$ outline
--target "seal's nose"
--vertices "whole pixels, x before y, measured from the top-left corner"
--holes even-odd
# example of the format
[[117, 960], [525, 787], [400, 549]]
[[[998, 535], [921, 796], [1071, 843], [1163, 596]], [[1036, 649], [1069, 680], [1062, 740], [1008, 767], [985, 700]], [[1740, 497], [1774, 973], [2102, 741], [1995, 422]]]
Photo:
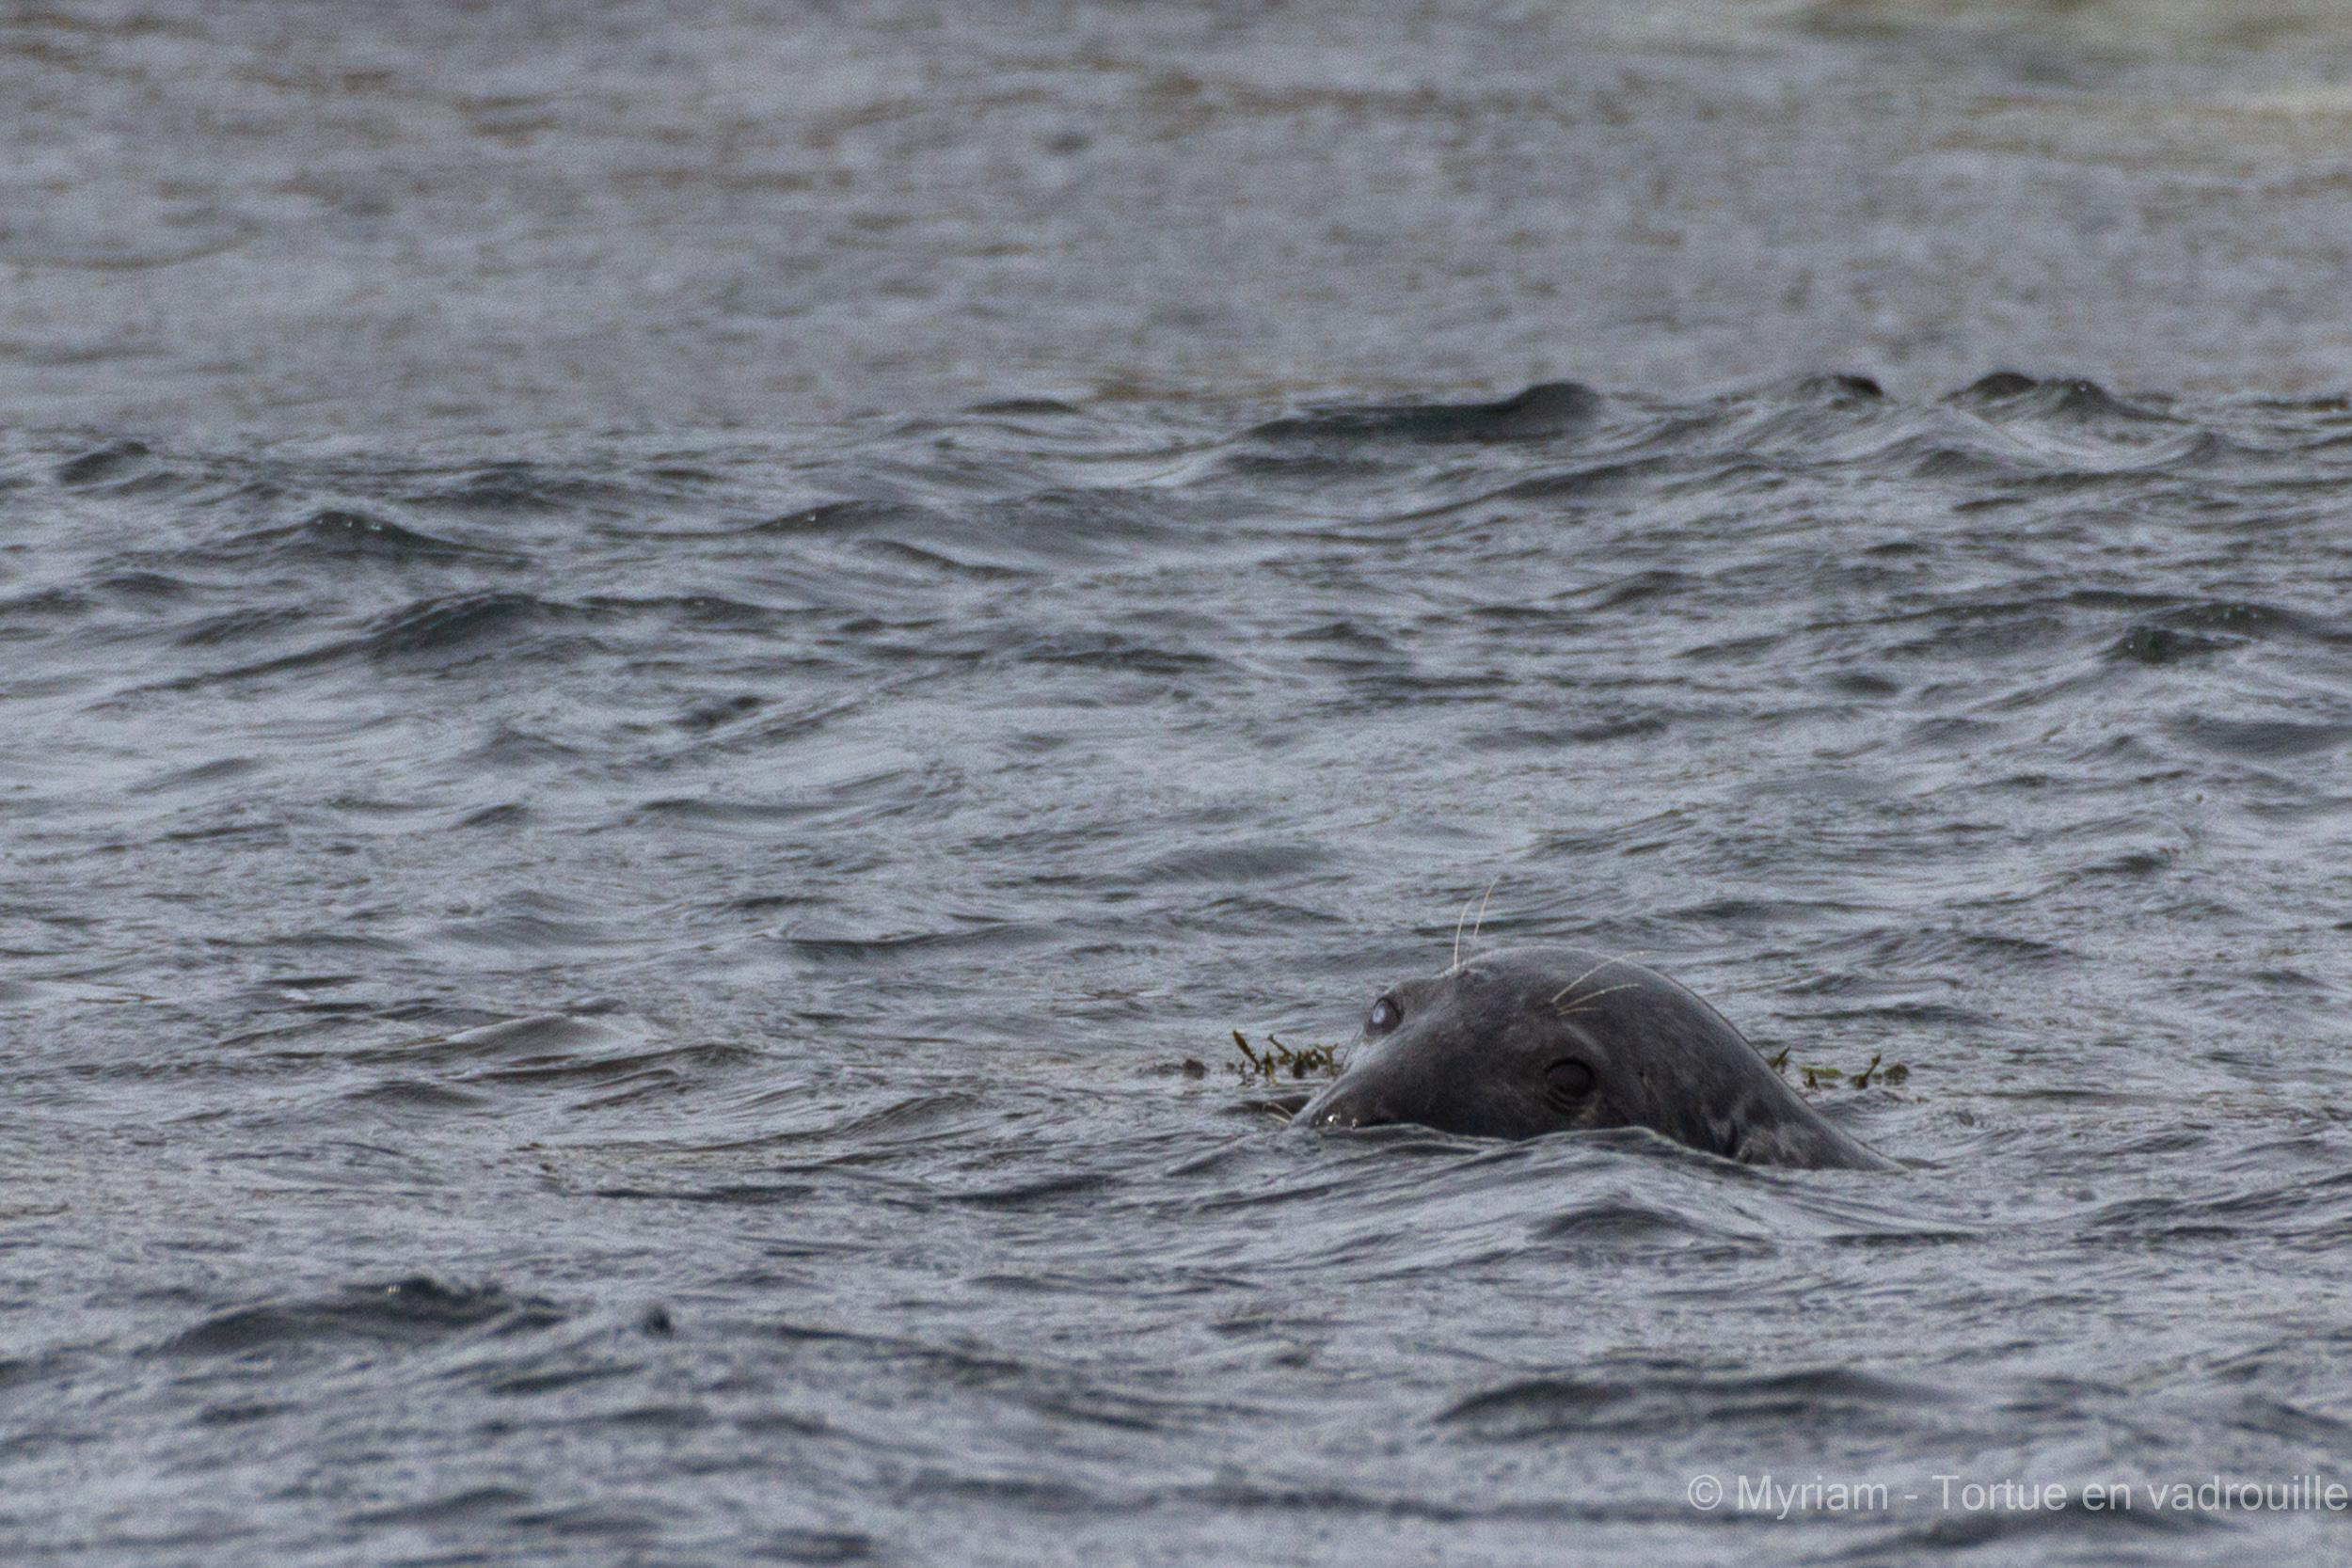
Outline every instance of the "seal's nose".
[[1295, 1115], [1293, 1125], [1319, 1129], [1350, 1129], [1391, 1124], [1399, 1118], [1375, 1096], [1352, 1087], [1343, 1081], [1327, 1087]]

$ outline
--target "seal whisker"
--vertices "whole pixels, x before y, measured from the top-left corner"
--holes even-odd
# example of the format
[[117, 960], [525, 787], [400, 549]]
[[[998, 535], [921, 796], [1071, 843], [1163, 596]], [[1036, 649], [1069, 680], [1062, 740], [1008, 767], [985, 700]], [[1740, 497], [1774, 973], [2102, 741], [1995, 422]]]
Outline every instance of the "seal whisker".
[[[1551, 998], [1551, 1004], [1555, 1006], [1590, 977], [1613, 964], [1630, 960], [1623, 957], [1611, 957], [1593, 966], [1579, 975]], [[1639, 984], [1638, 980], [1628, 984]]]
[[1579, 999], [1575, 1004], [1564, 1008], [1557, 1007], [1558, 998], [1554, 998], [1555, 1017], [1565, 1018], [1589, 1009], [1589, 1005], [1601, 997], [1621, 990], [1640, 989], [1640, 982], [1628, 982], [1620, 985], [1609, 987]]
[[[1488, 901], [1494, 889], [1499, 883], [1502, 872], [1498, 871], [1488, 883], [1479, 901], [1478, 914], [1471, 927], [1470, 939], [1474, 948], [1478, 940]], [[1457, 943], [1456, 962], [1458, 966], [1459, 959]]]

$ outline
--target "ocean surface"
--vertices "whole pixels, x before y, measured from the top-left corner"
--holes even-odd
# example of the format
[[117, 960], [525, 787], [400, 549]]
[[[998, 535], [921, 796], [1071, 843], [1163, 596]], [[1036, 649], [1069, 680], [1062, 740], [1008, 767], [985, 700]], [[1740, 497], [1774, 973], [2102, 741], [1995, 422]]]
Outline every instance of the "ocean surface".
[[[11, 9], [0, 25], [0, 1556], [18, 1563], [1600, 1564], [2339, 1561], [2352, 1534], [2352, 26], [2318, 6], [1919, 5], [336, 8], [263, 4]], [[1346, 1045], [1385, 984], [1529, 940], [1635, 955], [1705, 996], [1901, 1175], [1747, 1169], [1626, 1132], [1498, 1144], [1403, 1128], [1318, 1136], [1282, 1127], [1312, 1080], [1258, 1081], [1239, 1047]]]

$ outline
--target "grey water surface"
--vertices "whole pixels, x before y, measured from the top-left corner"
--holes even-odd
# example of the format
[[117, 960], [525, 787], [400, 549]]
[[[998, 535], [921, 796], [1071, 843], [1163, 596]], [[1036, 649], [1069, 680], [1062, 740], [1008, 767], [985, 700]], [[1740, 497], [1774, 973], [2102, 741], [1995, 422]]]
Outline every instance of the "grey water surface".
[[[2352, 151], [2342, 25], [2317, 7], [1677, 7], [513, 8], [28, 8], [0, 24], [11, 195], [0, 225], [0, 1552], [20, 1562], [1595, 1563], [2333, 1560], [2352, 1522], [2311, 1497], [2352, 1481], [2352, 429], [2342, 287]], [[1750, 1170], [1625, 1132], [1500, 1145], [1411, 1130], [1293, 1134], [1231, 1042], [1344, 1043], [1381, 986], [1477, 945], [1536, 939], [1635, 954], [1698, 990], [1903, 1175]], [[2217, 1481], [2319, 1488], [2293, 1507], [2170, 1501]]]

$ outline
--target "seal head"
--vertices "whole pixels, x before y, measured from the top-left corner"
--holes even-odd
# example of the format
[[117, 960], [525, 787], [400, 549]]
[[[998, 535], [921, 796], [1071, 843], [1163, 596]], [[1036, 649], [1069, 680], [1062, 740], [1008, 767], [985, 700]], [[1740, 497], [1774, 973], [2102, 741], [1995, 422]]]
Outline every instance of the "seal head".
[[1438, 975], [1393, 985], [1374, 1003], [1347, 1069], [1298, 1111], [1293, 1125], [1336, 1129], [1406, 1122], [1470, 1135], [1518, 1139], [1558, 1131], [1643, 1126], [1693, 1148], [1753, 1164], [1883, 1170], [1901, 1168], [1830, 1125], [1776, 1074], [1749, 1042], [1708, 1005], [1677, 983], [1641, 965], [1571, 946], [1529, 946], [1478, 955]]

